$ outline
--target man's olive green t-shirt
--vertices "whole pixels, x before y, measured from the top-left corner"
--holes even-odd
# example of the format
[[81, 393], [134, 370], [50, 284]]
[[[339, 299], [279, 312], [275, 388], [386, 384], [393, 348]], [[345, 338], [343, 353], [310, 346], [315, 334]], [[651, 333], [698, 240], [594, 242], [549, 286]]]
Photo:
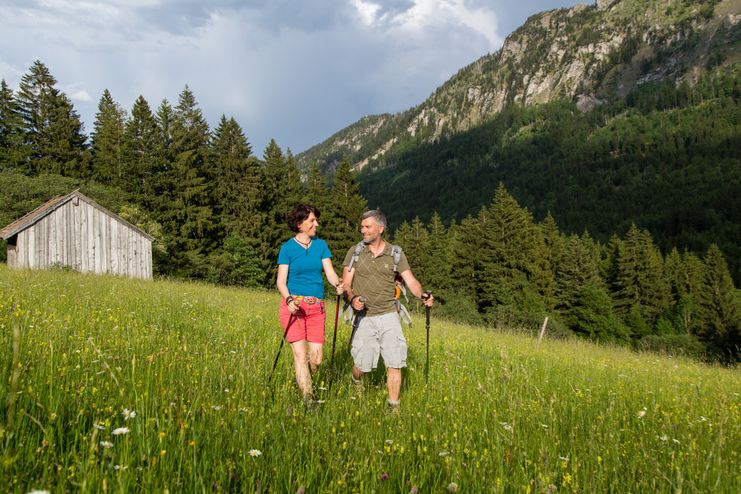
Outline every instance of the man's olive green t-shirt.
[[[395, 301], [394, 262], [390, 243], [386, 242], [383, 251], [375, 258], [367, 245], [360, 254], [352, 269], [354, 273], [352, 283], [352, 294], [365, 297], [366, 316], [374, 316], [396, 311]], [[396, 271], [400, 273], [410, 269], [405, 255], [402, 251]], [[348, 252], [343, 263], [344, 267], [349, 265], [355, 251], [355, 245]]]

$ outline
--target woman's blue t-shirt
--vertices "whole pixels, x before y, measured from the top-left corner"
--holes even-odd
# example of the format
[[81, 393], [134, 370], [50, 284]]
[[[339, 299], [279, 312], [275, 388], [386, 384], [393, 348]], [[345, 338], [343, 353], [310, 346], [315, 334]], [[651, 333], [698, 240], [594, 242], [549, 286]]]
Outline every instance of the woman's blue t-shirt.
[[322, 276], [322, 260], [333, 257], [326, 243], [318, 238], [313, 238], [308, 250], [292, 238], [281, 246], [278, 257], [278, 265], [289, 265], [287, 285], [289, 291], [292, 295], [313, 296], [319, 298], [324, 298], [324, 284]]

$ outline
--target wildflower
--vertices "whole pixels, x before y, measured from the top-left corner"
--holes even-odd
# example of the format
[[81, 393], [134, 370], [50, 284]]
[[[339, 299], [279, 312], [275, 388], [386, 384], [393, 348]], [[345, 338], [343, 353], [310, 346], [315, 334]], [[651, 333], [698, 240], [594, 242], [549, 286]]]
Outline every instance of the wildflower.
[[303, 486], [299, 486], [296, 492], [296, 494], [305, 494], [305, 487]]
[[122, 413], [124, 420], [127, 420], [132, 419], [136, 417], [136, 412], [132, 410], [124, 409]]
[[218, 411], [222, 409], [223, 407], [220, 405], [212, 405], [211, 408], [216, 411]]
[[411, 487], [410, 494], [418, 494], [419, 492], [419, 490], [417, 486], [415, 485]]
[[641, 419], [646, 415], [647, 411], [646, 407], [642, 407], [644, 408], [637, 413], [637, 418], [640, 419]]
[[121, 470], [125, 470], [129, 467], [125, 465], [114, 465], [113, 469], [117, 471]]
[[663, 442], [669, 441], [668, 440], [668, 436], [665, 434], [659, 437], [659, 439]]
[[680, 441], [678, 439], [675, 438], [671, 440], [676, 444], [680, 444]]
[[250, 451], [249, 449], [249, 455], [252, 457], [257, 457], [262, 455], [262, 452], [259, 450], [255, 449], [251, 449]]
[[384, 481], [388, 480], [389, 476], [387, 472], [382, 472], [379, 477], [381, 481]]
[[112, 433], [114, 435], [124, 435], [131, 431], [130, 430], [130, 429], [126, 427], [121, 427], [113, 430]]
[[102, 447], [107, 449], [113, 447], [113, 443], [108, 441], [100, 441], [100, 443], [99, 443]]
[[103, 425], [101, 425], [96, 422], [96, 423], [93, 424], [93, 427], [98, 430], [104, 430], [107, 428]]
[[458, 484], [454, 482], [450, 482], [447, 487], [447, 491], [453, 493], [458, 491]]
[[446, 457], [449, 453], [448, 451], [444, 450], [443, 450], [439, 452], [439, 456], [442, 457]]
[[500, 422], [500, 423], [506, 431], [511, 432], [513, 431], [513, 426], [510, 424], [506, 422]]
[[386, 439], [385, 442], [385, 444], [389, 445], [393, 445], [394, 441], [391, 439]]
[[27, 494], [50, 494], [50, 492], [46, 490], [34, 490], [32, 491], [31, 491]]

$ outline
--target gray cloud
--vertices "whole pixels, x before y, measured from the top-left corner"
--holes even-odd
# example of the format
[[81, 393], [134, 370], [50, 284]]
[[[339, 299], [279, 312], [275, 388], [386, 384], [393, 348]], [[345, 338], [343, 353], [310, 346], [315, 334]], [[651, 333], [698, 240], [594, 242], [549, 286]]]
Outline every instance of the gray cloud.
[[174, 104], [181, 90], [188, 83], [212, 126], [222, 114], [236, 117], [259, 155], [270, 138], [298, 153], [365, 115], [403, 110], [420, 103], [461, 67], [498, 48], [506, 34], [518, 26], [530, 13], [573, 4], [574, 0], [543, 0], [513, 3], [500, 0], [326, 0], [314, 2], [291, 0], [219, 0], [214, 2], [163, 0], [111, 0], [104, 2], [72, 1], [12, 1], [0, 3], [0, 74], [14, 89], [35, 58], [45, 62], [82, 117], [88, 130], [92, 128], [98, 101], [106, 87], [123, 107], [129, 109], [140, 93], [156, 108], [164, 97]]

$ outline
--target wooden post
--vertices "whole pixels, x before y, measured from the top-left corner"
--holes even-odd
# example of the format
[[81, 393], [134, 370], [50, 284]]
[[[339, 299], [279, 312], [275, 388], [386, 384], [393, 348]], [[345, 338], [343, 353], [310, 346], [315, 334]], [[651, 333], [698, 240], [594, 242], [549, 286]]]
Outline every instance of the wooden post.
[[548, 318], [549, 320], [548, 316], [546, 316], [542, 325], [539, 335], [538, 339], [538, 343], [539, 345], [545, 333], [545, 331], [547, 326]]

